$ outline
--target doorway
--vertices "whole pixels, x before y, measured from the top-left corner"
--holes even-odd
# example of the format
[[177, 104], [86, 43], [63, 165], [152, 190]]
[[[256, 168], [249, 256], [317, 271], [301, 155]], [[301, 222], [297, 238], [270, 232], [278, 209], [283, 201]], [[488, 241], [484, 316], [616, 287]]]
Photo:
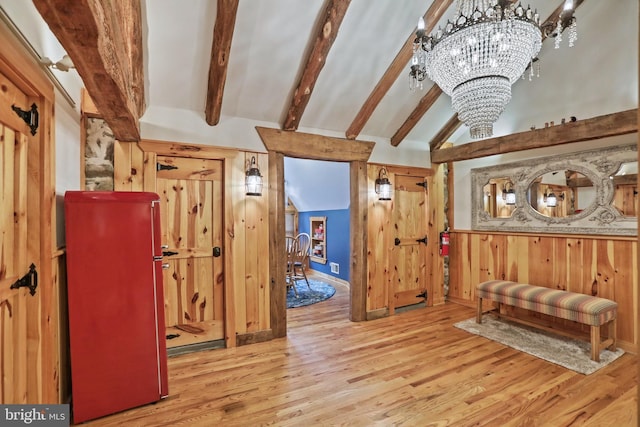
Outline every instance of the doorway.
[[[287, 292], [287, 307], [296, 306], [320, 299], [338, 285], [342, 287], [342, 292], [348, 291], [349, 281], [350, 211], [349, 165], [345, 162], [327, 161], [285, 157], [284, 161], [285, 199], [287, 203], [285, 215], [289, 221], [285, 221], [286, 227], [285, 234], [292, 237], [301, 233], [309, 236], [309, 247], [304, 263], [304, 270], [307, 274], [300, 280], [294, 280], [295, 289], [289, 286]], [[294, 217], [298, 221], [294, 224], [288, 224]]]
[[278, 129], [255, 127], [268, 152], [270, 199], [269, 197], [269, 252], [275, 255], [271, 257], [269, 266], [270, 284], [270, 323], [274, 338], [287, 336], [286, 299], [286, 287], [281, 285], [286, 279], [286, 265], [278, 260], [286, 255], [285, 241], [281, 238], [285, 233], [284, 156], [321, 160], [348, 162], [349, 168], [350, 207], [349, 211], [350, 237], [350, 266], [349, 279], [350, 310], [349, 317], [353, 322], [366, 320], [367, 241], [367, 204], [368, 194], [367, 161], [375, 144], [371, 142], [350, 140], [296, 132], [284, 132]]

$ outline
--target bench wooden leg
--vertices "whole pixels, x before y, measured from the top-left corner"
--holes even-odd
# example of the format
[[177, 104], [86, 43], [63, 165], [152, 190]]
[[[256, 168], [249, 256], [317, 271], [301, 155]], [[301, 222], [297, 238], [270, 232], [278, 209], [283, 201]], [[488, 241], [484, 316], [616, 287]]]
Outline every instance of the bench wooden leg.
[[609, 322], [608, 327], [608, 338], [612, 340], [612, 342], [608, 348], [611, 351], [616, 351], [616, 332], [617, 334], [616, 325], [616, 317]]
[[482, 298], [478, 297], [477, 314], [476, 318], [476, 322], [479, 324], [482, 323]]
[[599, 363], [600, 345], [600, 326], [593, 326], [592, 324], [591, 329], [591, 359]]

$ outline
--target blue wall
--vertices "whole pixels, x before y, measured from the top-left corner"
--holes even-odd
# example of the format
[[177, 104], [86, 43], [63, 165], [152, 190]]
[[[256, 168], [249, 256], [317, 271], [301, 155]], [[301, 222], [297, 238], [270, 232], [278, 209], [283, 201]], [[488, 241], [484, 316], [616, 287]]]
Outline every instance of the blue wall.
[[[309, 218], [313, 216], [326, 216], [326, 241], [327, 263], [323, 264], [310, 261], [310, 269], [318, 271], [348, 281], [349, 279], [350, 255], [350, 209], [344, 209], [342, 210], [310, 211], [306, 212], [299, 212], [299, 228], [300, 232], [311, 234], [309, 230]], [[331, 273], [330, 262], [334, 262], [339, 264], [339, 274]]]

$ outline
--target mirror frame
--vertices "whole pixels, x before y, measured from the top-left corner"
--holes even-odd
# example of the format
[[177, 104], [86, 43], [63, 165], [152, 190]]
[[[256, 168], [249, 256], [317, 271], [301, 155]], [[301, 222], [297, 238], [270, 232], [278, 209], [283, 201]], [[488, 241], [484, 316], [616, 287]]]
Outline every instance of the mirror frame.
[[[534, 159], [488, 167], [471, 169], [472, 199], [472, 229], [487, 231], [507, 231], [541, 233], [618, 235], [636, 236], [638, 228], [638, 221], [636, 217], [625, 217], [613, 207], [614, 187], [612, 178], [623, 163], [627, 163], [637, 161], [637, 145], [633, 144]], [[535, 179], [549, 172], [568, 169], [581, 173], [593, 183], [596, 195], [594, 203], [577, 214], [565, 217], [548, 217], [537, 212], [528, 202], [527, 193], [530, 186]], [[516, 206], [510, 218], [493, 218], [484, 210], [483, 199], [483, 188], [492, 178], [507, 177], [513, 182], [516, 195]]]

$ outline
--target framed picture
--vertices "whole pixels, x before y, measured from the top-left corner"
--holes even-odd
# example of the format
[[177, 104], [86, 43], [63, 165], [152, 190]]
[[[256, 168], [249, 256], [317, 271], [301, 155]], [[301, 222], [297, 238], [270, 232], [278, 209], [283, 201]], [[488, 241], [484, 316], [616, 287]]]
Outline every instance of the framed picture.
[[104, 120], [100, 118], [87, 116], [84, 121], [85, 131], [84, 133], [85, 139], [83, 146], [84, 174], [84, 186], [85, 190], [94, 191], [114, 191], [114, 150], [115, 138], [112, 131]]

